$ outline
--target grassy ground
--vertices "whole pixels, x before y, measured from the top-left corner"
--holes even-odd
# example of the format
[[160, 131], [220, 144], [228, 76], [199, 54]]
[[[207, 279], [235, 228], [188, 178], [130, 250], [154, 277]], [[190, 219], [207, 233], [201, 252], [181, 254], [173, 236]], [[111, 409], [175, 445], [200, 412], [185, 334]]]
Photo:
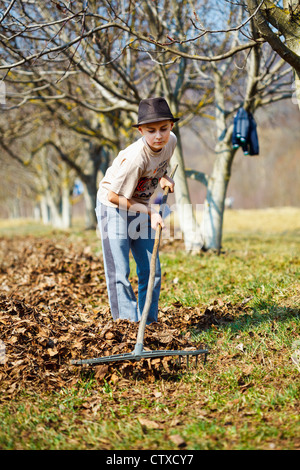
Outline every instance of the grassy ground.
[[[100, 382], [91, 374], [82, 377], [75, 386], [50, 393], [39, 394], [25, 389], [14, 396], [0, 395], [0, 449], [88, 449], [131, 450], [135, 449], [166, 450], [236, 450], [273, 449], [300, 450], [299, 401], [299, 384], [300, 364], [296, 362], [300, 354], [300, 322], [299, 255], [300, 209], [287, 208], [261, 211], [227, 211], [225, 217], [222, 255], [206, 254], [192, 256], [184, 252], [179, 242], [162, 250], [163, 285], [161, 295], [161, 309], [178, 302], [193, 309], [199, 309], [214, 304], [225, 305], [247, 302], [249, 310], [226, 325], [213, 325], [207, 330], [192, 330], [191, 334], [208, 345], [210, 352], [207, 363], [186, 369], [176, 376], [165, 376], [150, 383], [134, 378], [117, 377], [113, 380]], [[32, 233], [44, 237], [52, 237], [66, 242], [86, 243], [94, 253], [99, 253], [99, 241], [96, 234], [82, 232], [79, 225], [68, 236], [37, 225], [20, 221], [14, 225], [2, 223], [0, 236], [27, 236]]]

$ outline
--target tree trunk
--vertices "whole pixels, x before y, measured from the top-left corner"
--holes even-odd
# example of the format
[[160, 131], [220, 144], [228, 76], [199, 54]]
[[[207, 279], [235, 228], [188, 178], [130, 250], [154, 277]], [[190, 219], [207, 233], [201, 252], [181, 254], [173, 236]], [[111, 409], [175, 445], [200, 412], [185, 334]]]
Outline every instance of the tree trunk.
[[200, 251], [202, 247], [201, 240], [199, 236], [200, 230], [196, 220], [191, 201], [185, 171], [180, 133], [179, 131], [176, 132], [177, 138], [177, 146], [172, 158], [172, 165], [177, 163], [178, 167], [174, 178], [175, 184], [175, 193], [176, 207], [179, 219], [180, 228], [183, 235], [185, 247], [187, 251]]
[[60, 229], [64, 228], [62, 226], [62, 220], [59, 209], [56, 204], [52, 195], [49, 189], [47, 189], [45, 194], [46, 198], [47, 204], [50, 210], [50, 219], [51, 225], [55, 228]]
[[214, 66], [215, 100], [216, 105], [215, 118], [216, 132], [218, 140], [215, 149], [216, 156], [211, 176], [208, 178], [207, 191], [201, 224], [202, 248], [204, 251], [213, 250], [219, 253], [221, 248], [223, 225], [223, 216], [226, 193], [231, 173], [231, 167], [234, 155], [236, 151], [232, 146], [231, 141], [232, 132], [230, 128], [226, 133], [226, 120], [224, 91], [223, 74], [223, 66], [219, 69]]
[[[230, 180], [232, 163], [236, 152], [232, 145], [232, 138], [233, 124], [227, 128], [226, 118], [223, 76], [223, 68], [226, 64], [219, 69], [215, 68], [214, 78], [215, 88], [216, 116], [216, 126], [218, 142], [215, 148], [216, 157], [212, 174], [208, 179], [206, 200], [204, 206], [204, 211], [201, 223], [201, 229], [203, 245], [203, 250], [214, 250], [220, 253], [222, 240], [223, 226], [223, 217], [227, 188]], [[248, 76], [247, 85], [245, 93], [244, 108], [249, 111], [254, 111], [255, 108], [254, 103], [257, 87], [257, 78], [259, 73], [260, 61], [260, 47], [257, 46], [252, 49], [248, 66]], [[256, 32], [254, 28], [254, 36]]]
[[97, 190], [97, 184], [96, 180], [97, 175], [86, 176], [83, 182], [84, 190], [85, 212], [85, 230], [91, 230], [96, 228], [97, 222], [95, 210], [96, 206]]
[[[293, 93], [292, 100], [294, 104], [298, 105], [300, 111], [300, 72], [294, 69], [294, 80], [295, 78], [294, 86], [295, 92]], [[299, 29], [299, 38], [296, 40], [290, 41], [290, 46], [294, 53], [296, 53], [300, 58], [300, 26]], [[300, 17], [300, 12], [299, 15]]]
[[97, 225], [97, 220], [95, 212], [98, 186], [97, 185], [97, 178], [99, 170], [103, 174], [105, 173], [109, 163], [109, 153], [102, 145], [90, 143], [89, 156], [89, 160], [86, 165], [84, 173], [79, 175], [84, 187], [85, 213], [85, 229], [90, 230], [95, 229]]
[[228, 142], [219, 142], [216, 147], [216, 159], [214, 165], [212, 174], [209, 178], [208, 182], [206, 199], [204, 205], [204, 210], [201, 222], [202, 248], [204, 251], [211, 250], [217, 251], [219, 253], [221, 249], [223, 222], [224, 204], [228, 185], [231, 173], [232, 162], [236, 151]]
[[63, 229], [67, 229], [71, 227], [71, 213], [70, 194], [70, 190], [68, 186], [63, 185], [62, 190], [62, 200], [61, 202], [62, 206], [61, 210], [62, 226]]
[[71, 190], [70, 186], [74, 184], [70, 180], [70, 170], [68, 166], [65, 162], [62, 162], [62, 170], [61, 193], [61, 211], [60, 209], [61, 217], [61, 226], [63, 229], [67, 229], [71, 227], [71, 209], [70, 196]]
[[[286, 41], [288, 46], [296, 55], [300, 57], [300, 4], [299, 0], [283, 0], [283, 4], [284, 8], [289, 10], [289, 14], [290, 18], [289, 23], [291, 26], [291, 34], [286, 35]], [[295, 93], [293, 96], [293, 102], [298, 105], [300, 110], [300, 71], [295, 69], [294, 68], [295, 80]]]
[[49, 208], [47, 202], [46, 196], [42, 194], [40, 197], [40, 209], [41, 213], [42, 221], [44, 225], [49, 225], [50, 221], [49, 216]]

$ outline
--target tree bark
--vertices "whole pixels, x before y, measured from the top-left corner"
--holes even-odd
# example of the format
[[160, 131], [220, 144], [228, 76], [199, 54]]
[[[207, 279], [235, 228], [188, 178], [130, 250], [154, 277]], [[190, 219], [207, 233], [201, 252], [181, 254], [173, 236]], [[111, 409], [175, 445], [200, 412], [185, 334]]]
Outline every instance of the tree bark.
[[186, 250], [196, 252], [200, 251], [202, 247], [202, 242], [199, 236], [200, 231], [191, 202], [185, 170], [184, 163], [182, 145], [179, 131], [176, 132], [177, 138], [177, 145], [172, 160], [172, 164], [179, 164], [174, 178], [175, 184], [175, 194], [176, 206], [180, 227], [183, 237]]
[[[279, 56], [293, 67], [295, 74], [295, 98], [300, 110], [300, 4], [299, 0], [283, 0], [283, 9], [276, 6], [274, 2], [269, 0], [265, 0], [259, 11], [255, 14], [255, 22], [259, 32], [263, 38], [267, 40], [273, 50], [277, 52]], [[248, 8], [250, 13], [253, 14], [259, 4], [258, 0], [248, 0]], [[279, 34], [283, 35], [285, 39], [285, 44], [278, 35], [274, 33], [269, 24], [278, 30]]]
[[[215, 121], [218, 141], [215, 148], [216, 157], [212, 174], [208, 179], [206, 199], [204, 205], [204, 210], [201, 225], [202, 242], [204, 251], [209, 250], [220, 252], [221, 248], [223, 229], [223, 218], [227, 188], [230, 180], [232, 163], [236, 152], [231, 143], [233, 124], [227, 128], [226, 117], [223, 75], [222, 66], [219, 70], [214, 66], [215, 99], [216, 117]], [[244, 100], [244, 108], [248, 111], [254, 112], [255, 108], [255, 96], [256, 96], [260, 63], [260, 46], [258, 45], [252, 49], [248, 66], [248, 74], [247, 83]], [[252, 24], [254, 37], [256, 37], [256, 30]]]
[[90, 230], [95, 229], [97, 225], [97, 220], [95, 212], [98, 186], [97, 185], [97, 178], [99, 170], [104, 175], [109, 163], [109, 153], [103, 146], [92, 143], [91, 142], [89, 152], [89, 159], [85, 169], [79, 175], [84, 187], [85, 215], [85, 229]]
[[211, 250], [216, 251], [220, 254], [223, 228], [223, 218], [225, 199], [231, 172], [231, 166], [235, 151], [232, 147], [231, 142], [231, 132], [226, 131], [226, 121], [224, 87], [222, 72], [222, 66], [219, 70], [213, 65], [214, 71], [215, 95], [215, 121], [217, 138], [219, 139], [215, 147], [215, 160], [212, 173], [208, 180], [207, 191], [201, 225], [202, 248], [204, 251]]
[[92, 230], [96, 228], [97, 222], [95, 210], [96, 206], [97, 190], [96, 178], [97, 174], [91, 175], [86, 175], [83, 181], [84, 190], [85, 212], [85, 230]]
[[71, 227], [71, 208], [70, 195], [71, 191], [69, 178], [68, 175], [68, 168], [66, 163], [62, 162], [63, 167], [62, 170], [62, 176], [61, 191], [61, 225], [63, 229], [67, 229]]
[[236, 151], [232, 147], [231, 142], [225, 141], [217, 144], [215, 151], [217, 152], [212, 174], [208, 180], [207, 191], [201, 225], [202, 247], [204, 251], [210, 250], [215, 251], [219, 254], [221, 249], [223, 226], [223, 217], [225, 200], [228, 184], [230, 179], [232, 162]]
[[42, 221], [44, 225], [48, 225], [50, 224], [49, 211], [49, 210], [46, 197], [45, 194], [41, 194], [40, 197], [39, 204], [40, 202], [40, 209]]

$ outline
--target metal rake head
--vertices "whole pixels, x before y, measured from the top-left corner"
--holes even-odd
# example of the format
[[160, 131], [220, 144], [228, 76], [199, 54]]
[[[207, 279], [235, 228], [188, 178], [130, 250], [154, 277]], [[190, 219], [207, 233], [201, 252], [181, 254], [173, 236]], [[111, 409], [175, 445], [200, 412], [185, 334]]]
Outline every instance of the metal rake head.
[[208, 349], [202, 349], [200, 350], [172, 350], [150, 351], [146, 351], [144, 350], [137, 352], [135, 350], [131, 353], [127, 353], [115, 355], [96, 358], [72, 360], [70, 364], [76, 365], [105, 363], [125, 361], [139, 361], [143, 359], [149, 359], [172, 356], [177, 356], [178, 358], [179, 364], [181, 364], [181, 358], [186, 356], [187, 366], [189, 366], [189, 362], [190, 356], [195, 356], [197, 365], [199, 355], [204, 354], [204, 365], [207, 358], [208, 353]]

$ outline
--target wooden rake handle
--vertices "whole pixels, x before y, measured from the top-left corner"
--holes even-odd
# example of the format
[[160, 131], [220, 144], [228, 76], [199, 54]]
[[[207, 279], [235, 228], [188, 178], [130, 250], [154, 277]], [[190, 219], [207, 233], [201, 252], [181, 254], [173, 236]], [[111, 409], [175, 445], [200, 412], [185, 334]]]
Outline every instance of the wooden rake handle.
[[[144, 334], [149, 311], [152, 301], [154, 283], [156, 267], [156, 262], [161, 235], [162, 227], [160, 223], [157, 227], [155, 234], [155, 239], [151, 258], [150, 267], [150, 272], [147, 291], [145, 303], [140, 322], [139, 327], [135, 349], [135, 354], [140, 354], [143, 349]], [[164, 193], [160, 207], [160, 215], [162, 215], [163, 205], [166, 204], [167, 199], [169, 191], [169, 187], [167, 185], [164, 190]], [[176, 164], [173, 168], [169, 176], [173, 178], [179, 164]]]

